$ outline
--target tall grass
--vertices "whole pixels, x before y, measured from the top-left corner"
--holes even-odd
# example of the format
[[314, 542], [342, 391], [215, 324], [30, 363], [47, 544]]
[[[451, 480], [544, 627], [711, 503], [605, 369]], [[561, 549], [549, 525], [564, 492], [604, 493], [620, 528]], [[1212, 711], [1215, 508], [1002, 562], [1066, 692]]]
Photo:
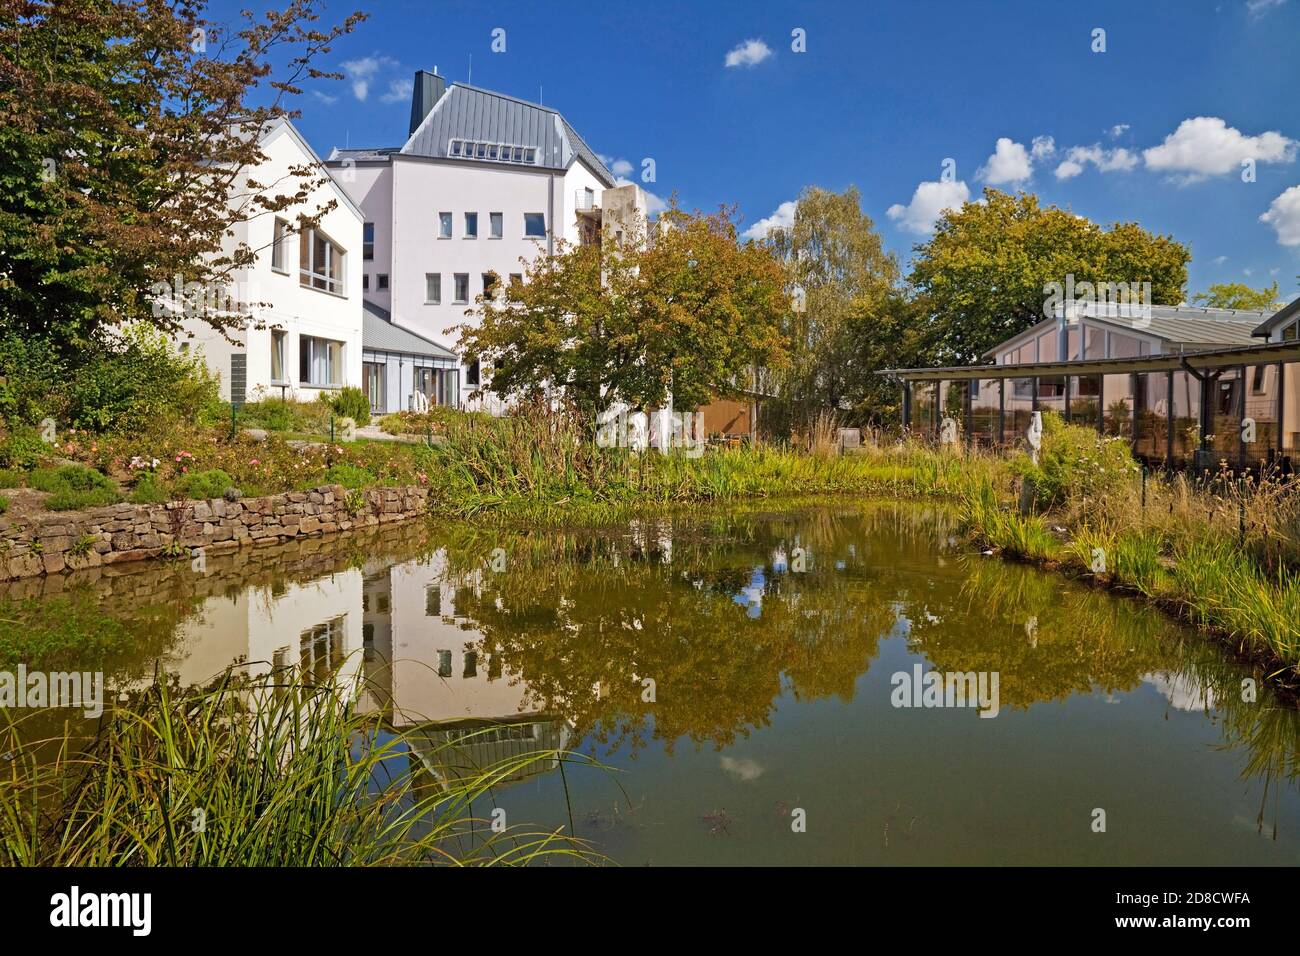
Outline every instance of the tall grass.
[[5, 727], [4, 749], [13, 755], [0, 778], [0, 864], [28, 866], [314, 866], [526, 864], [554, 859], [594, 859], [586, 845], [560, 833], [512, 828], [499, 832], [471, 815], [473, 804], [490, 801], [494, 786], [550, 763], [581, 758], [559, 751], [541, 751], [474, 768], [456, 780], [436, 781], [419, 772], [412, 734], [386, 734], [376, 718], [358, 713], [348, 692], [331, 681], [317, 686], [289, 668], [271, 680], [225, 677], [208, 689], [181, 693], [159, 680], [107, 713], [87, 740], [68, 731], [53, 740], [35, 741], [20, 723]]
[[971, 480], [991, 468], [991, 462], [933, 453], [917, 446], [845, 456], [835, 453], [833, 419], [821, 421], [814, 454], [760, 444], [739, 447], [639, 452], [623, 448], [600, 447], [578, 419], [563, 409], [531, 405], [504, 419], [451, 421], [446, 426], [445, 443], [435, 450], [441, 465], [430, 474], [433, 508], [462, 518], [498, 514], [532, 522], [616, 520], [642, 508], [689, 502], [727, 502], [793, 495], [830, 494], [958, 496]]

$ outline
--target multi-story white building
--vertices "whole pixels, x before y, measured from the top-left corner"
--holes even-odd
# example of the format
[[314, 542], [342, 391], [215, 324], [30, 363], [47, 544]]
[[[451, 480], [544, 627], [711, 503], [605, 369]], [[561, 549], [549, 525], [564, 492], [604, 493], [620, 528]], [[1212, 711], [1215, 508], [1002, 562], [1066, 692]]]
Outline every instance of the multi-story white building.
[[[200, 348], [213, 372], [220, 377], [222, 397], [239, 403], [265, 396], [307, 400], [346, 385], [362, 385], [362, 255], [363, 217], [360, 209], [321, 165], [321, 161], [289, 120], [277, 119], [261, 131], [260, 146], [266, 159], [254, 169], [246, 170], [230, 191], [234, 202], [247, 202], [250, 179], [272, 193], [305, 183], [290, 170], [310, 164], [321, 168], [302, 204], [276, 213], [264, 213], [238, 223], [226, 241], [226, 254], [244, 243], [257, 256], [252, 264], [231, 274], [233, 298], [249, 303], [267, 303], [253, 308], [254, 319], [243, 328], [228, 330], [229, 339], [198, 317], [185, 319], [178, 337], [182, 348]], [[300, 215], [320, 219], [315, 227], [301, 228]]]
[[[563, 116], [554, 109], [459, 83], [450, 84], [435, 72], [419, 71], [415, 77], [408, 140], [399, 148], [333, 150], [325, 164], [364, 213], [363, 294], [373, 316], [454, 350], [457, 338], [453, 328], [467, 320], [465, 313], [477, 296], [497, 283], [521, 280], [525, 261], [557, 251], [562, 241], [575, 244], [593, 239], [591, 224], [603, 207], [618, 207], [620, 215], [646, 211], [644, 195], [635, 184], [617, 188], [614, 177]], [[375, 412], [408, 408], [412, 391], [419, 390], [436, 404], [466, 405], [466, 396], [483, 382], [478, 363], [462, 355], [453, 368], [436, 345], [426, 357], [368, 356], [363, 373]]]

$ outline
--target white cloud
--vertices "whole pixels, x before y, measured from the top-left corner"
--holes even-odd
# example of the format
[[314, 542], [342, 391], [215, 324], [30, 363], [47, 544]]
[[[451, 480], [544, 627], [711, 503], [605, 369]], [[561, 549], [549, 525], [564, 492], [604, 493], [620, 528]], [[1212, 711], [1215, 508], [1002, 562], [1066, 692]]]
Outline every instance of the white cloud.
[[631, 174], [634, 168], [633, 164], [624, 158], [617, 158], [609, 156], [600, 153], [599, 158], [616, 178], [626, 178]]
[[1300, 246], [1300, 186], [1292, 186], [1275, 198], [1267, 211], [1260, 216], [1260, 221], [1272, 226], [1277, 234], [1277, 241], [1284, 246]]
[[797, 208], [797, 201], [792, 200], [781, 203], [772, 215], [756, 221], [742, 234], [742, 238], [756, 240], [766, 237], [770, 231], [776, 228], [789, 228], [793, 225]]
[[1065, 155], [1065, 159], [1054, 170], [1057, 180], [1065, 180], [1080, 175], [1089, 163], [1101, 172], [1130, 171], [1138, 165], [1137, 155], [1123, 147], [1110, 150], [1104, 149], [1098, 143], [1088, 147], [1079, 146], [1071, 147]]
[[758, 762], [748, 758], [735, 758], [728, 756], [721, 756], [721, 766], [724, 771], [740, 782], [754, 782], [766, 771]]
[[325, 93], [319, 90], [312, 90], [311, 93], [313, 97], [327, 105], [333, 105], [338, 101], [338, 97], [334, 95]]
[[342, 68], [355, 96], [358, 101], [365, 101], [368, 96], [371, 83], [380, 71], [397, 67], [397, 61], [388, 56], [374, 55], [343, 62]]
[[1056, 150], [1055, 142], [1053, 137], [1049, 135], [1042, 135], [1034, 137], [1031, 143], [1031, 155], [1034, 161], [1040, 161], [1049, 158], [1055, 154]]
[[1221, 266], [1227, 261], [1228, 257], [1225, 255], [1219, 255], [1212, 260], [1212, 264], [1216, 266]]
[[762, 39], [752, 38], [744, 41], [727, 53], [725, 60], [725, 67], [752, 67], [762, 62], [773, 55], [773, 52]]
[[1032, 164], [1029, 153], [1022, 144], [1013, 141], [1005, 136], [997, 140], [994, 152], [977, 172], [977, 177], [992, 185], [1023, 182], [1032, 176]]
[[1253, 159], [1259, 162], [1290, 162], [1295, 159], [1297, 143], [1276, 131], [1269, 131], [1256, 136], [1245, 135], [1219, 117], [1197, 117], [1184, 120], [1159, 146], [1146, 149], [1143, 153], [1147, 168], [1181, 175], [1181, 182], [1188, 183], [1237, 170], [1245, 159]]
[[386, 91], [380, 97], [380, 101], [384, 103], [393, 103], [407, 101], [411, 95], [411, 87], [409, 81], [399, 78], [395, 78], [389, 81]]
[[1130, 128], [1130, 124], [1117, 124], [1111, 127], [1110, 132], [1111, 137], [1117, 138], [1125, 133]]
[[920, 234], [932, 233], [936, 221], [944, 210], [960, 208], [969, 198], [969, 189], [964, 181], [927, 181], [919, 183], [909, 205], [893, 204], [887, 211], [887, 216], [898, 223], [905, 230]]
[[1247, 0], [1246, 7], [1251, 17], [1256, 18], [1262, 17], [1271, 10], [1284, 4], [1287, 0]]

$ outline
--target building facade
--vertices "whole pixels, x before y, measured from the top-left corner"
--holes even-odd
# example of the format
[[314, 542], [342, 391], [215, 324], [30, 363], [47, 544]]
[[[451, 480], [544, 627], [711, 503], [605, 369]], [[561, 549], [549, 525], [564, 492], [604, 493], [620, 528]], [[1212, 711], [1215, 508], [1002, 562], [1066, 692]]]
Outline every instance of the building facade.
[[[308, 401], [345, 386], [362, 384], [362, 254], [363, 218], [361, 210], [324, 169], [319, 158], [288, 119], [278, 119], [261, 132], [260, 147], [266, 159], [231, 188], [234, 196], [247, 195], [250, 178], [270, 191], [301, 183], [289, 170], [314, 164], [322, 171], [301, 205], [276, 213], [266, 213], [237, 224], [226, 242], [226, 253], [245, 243], [255, 254], [254, 262], [231, 275], [236, 298], [249, 303], [268, 303], [253, 308], [253, 321], [224, 335], [199, 318], [185, 318], [177, 338], [182, 348], [200, 350], [212, 371], [221, 379], [221, 396], [238, 404], [267, 396]], [[300, 228], [298, 216], [319, 217], [316, 227]]]
[[1300, 303], [1299, 299], [1277, 313], [1157, 306], [1127, 310], [1112, 304], [1088, 304], [1045, 321], [1001, 343], [984, 356], [991, 364], [965, 367], [885, 370], [903, 389], [903, 424], [913, 432], [993, 447], [1012, 447], [1022, 442], [1034, 411], [1055, 411], [1069, 421], [1095, 427], [1100, 433], [1129, 441], [1137, 458], [1154, 467], [1212, 470], [1224, 466], [1239, 470], [1275, 467], [1290, 472], [1300, 458]]
[[[561, 114], [551, 108], [459, 83], [449, 84], [435, 72], [419, 71], [415, 76], [409, 136], [401, 147], [333, 150], [325, 165], [364, 213], [363, 296], [398, 326], [454, 352], [458, 337], [455, 327], [468, 321], [466, 312], [480, 295], [522, 279], [528, 260], [592, 238], [591, 225], [605, 207], [617, 207], [620, 215], [645, 212], [644, 194], [635, 185], [616, 188], [615, 178]], [[484, 383], [486, 373], [471, 356], [460, 356], [457, 367], [432, 382], [426, 395], [432, 403], [483, 408], [484, 402], [469, 402], [468, 395]], [[410, 407], [410, 394], [398, 396], [399, 408]]]

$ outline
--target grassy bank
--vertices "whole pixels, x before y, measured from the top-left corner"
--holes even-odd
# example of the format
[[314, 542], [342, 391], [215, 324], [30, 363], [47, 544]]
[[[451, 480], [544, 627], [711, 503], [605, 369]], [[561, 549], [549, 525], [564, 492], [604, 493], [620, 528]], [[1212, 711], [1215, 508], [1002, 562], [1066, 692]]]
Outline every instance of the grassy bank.
[[346, 689], [329, 680], [313, 685], [291, 669], [264, 679], [236, 679], [228, 675], [209, 689], [178, 692], [156, 681], [85, 726], [65, 725], [43, 740], [20, 722], [0, 729], [8, 761], [0, 783], [0, 866], [312, 866], [529, 864], [553, 859], [594, 860], [585, 845], [561, 834], [508, 827], [498, 833], [489, 820], [493, 787], [576, 757], [545, 749], [482, 766], [469, 765], [461, 754], [420, 754], [425, 761], [460, 769], [435, 778], [423, 771], [416, 748], [431, 749], [415, 733], [387, 733], [377, 719], [357, 712]]
[[1224, 474], [1193, 482], [1183, 476], [1145, 479], [1123, 441], [1097, 436], [1094, 431], [1047, 418], [1041, 462], [1036, 467], [1023, 455], [995, 465], [993, 477], [979, 477], [961, 496], [962, 527], [976, 545], [1014, 558], [1057, 569], [1145, 599], [1222, 638], [1240, 655], [1263, 664], [1279, 685], [1300, 690], [1300, 489], [1275, 477], [1235, 480]]

